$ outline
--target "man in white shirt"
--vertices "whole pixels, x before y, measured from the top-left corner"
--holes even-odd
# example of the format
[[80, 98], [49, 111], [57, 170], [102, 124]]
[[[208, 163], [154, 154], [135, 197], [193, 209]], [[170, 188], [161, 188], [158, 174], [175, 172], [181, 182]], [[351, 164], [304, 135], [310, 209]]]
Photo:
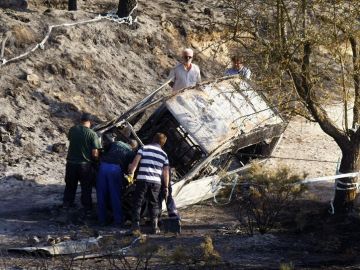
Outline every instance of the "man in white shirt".
[[170, 83], [174, 91], [177, 91], [184, 88], [194, 86], [201, 82], [200, 70], [198, 66], [192, 63], [193, 55], [193, 50], [189, 48], [185, 48], [182, 53], [182, 63], [180, 63], [172, 69], [169, 75], [169, 79], [172, 78], [172, 84]]

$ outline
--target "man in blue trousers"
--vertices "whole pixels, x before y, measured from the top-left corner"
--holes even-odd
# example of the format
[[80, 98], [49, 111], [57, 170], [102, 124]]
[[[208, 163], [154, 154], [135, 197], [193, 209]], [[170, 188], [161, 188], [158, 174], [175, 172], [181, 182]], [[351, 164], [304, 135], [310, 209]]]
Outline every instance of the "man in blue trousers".
[[124, 174], [127, 170], [128, 166], [132, 161], [136, 153], [137, 143], [135, 140], [131, 140], [130, 145], [120, 141], [116, 141], [112, 142], [107, 152], [101, 157], [99, 170], [97, 180], [97, 194], [98, 214], [98, 218], [101, 225], [107, 225], [107, 215], [108, 203], [109, 201], [113, 213], [114, 225], [121, 226], [123, 222], [122, 215], [121, 191]]

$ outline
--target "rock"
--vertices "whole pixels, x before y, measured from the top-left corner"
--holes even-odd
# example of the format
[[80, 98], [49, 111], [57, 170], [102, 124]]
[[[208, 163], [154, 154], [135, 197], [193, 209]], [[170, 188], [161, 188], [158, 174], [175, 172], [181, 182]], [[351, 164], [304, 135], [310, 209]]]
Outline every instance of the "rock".
[[66, 144], [64, 143], [55, 143], [54, 145], [53, 143], [52, 150], [53, 152], [58, 153], [64, 153], [66, 150]]
[[5, 115], [1, 115], [0, 118], [0, 125], [6, 125], [9, 120], [7, 116]]
[[13, 178], [14, 178], [19, 181], [23, 181], [24, 180], [24, 176], [21, 174], [14, 174], [10, 176]]
[[2, 143], [6, 143], [11, 142], [11, 138], [10, 134], [6, 132], [7, 133], [1, 133], [0, 136], [0, 140]]
[[67, 67], [62, 68], [61, 73], [65, 78], [70, 79], [73, 77], [73, 73], [71, 68], [69, 66]]
[[35, 132], [35, 127], [33, 126], [29, 126], [31, 127], [27, 127], [27, 130], [30, 132]]
[[17, 124], [13, 122], [7, 122], [6, 126], [6, 130], [11, 134], [14, 135], [16, 132], [17, 128]]
[[204, 8], [204, 14], [209, 16], [213, 16], [214, 15], [213, 11], [209, 8]]
[[178, 28], [179, 34], [186, 38], [188, 34], [187, 35], [187, 30], [182, 24], [178, 26]]
[[166, 20], [166, 13], [162, 13], [160, 16], [160, 20], [161, 22], [165, 22]]
[[27, 9], [28, 5], [27, 0], [1, 0], [0, 3], [0, 8], [8, 8], [23, 9]]
[[52, 64], [49, 64], [48, 66], [48, 70], [51, 74], [55, 75], [59, 74], [59, 71], [56, 65]]
[[30, 74], [26, 76], [26, 80], [32, 85], [34, 86], [38, 86], [40, 85], [40, 81], [39, 77], [35, 74]]
[[26, 154], [33, 156], [36, 154], [36, 148], [37, 150], [36, 146], [32, 143], [30, 142], [27, 144], [23, 145], [23, 153]]

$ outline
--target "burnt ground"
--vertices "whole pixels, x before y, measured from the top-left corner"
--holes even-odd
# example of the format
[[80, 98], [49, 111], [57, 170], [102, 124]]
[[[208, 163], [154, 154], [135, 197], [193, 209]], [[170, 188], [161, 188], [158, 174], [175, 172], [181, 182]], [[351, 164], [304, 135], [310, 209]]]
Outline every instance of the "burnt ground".
[[[360, 222], [359, 213], [355, 211], [351, 216], [344, 219], [327, 214], [327, 205], [323, 203], [305, 200], [300, 200], [288, 206], [271, 232], [262, 235], [257, 233], [250, 237], [246, 232], [246, 228], [237, 221], [238, 205], [233, 204], [225, 207], [215, 205], [212, 200], [201, 204], [195, 205], [181, 211], [182, 217], [182, 233], [178, 235], [171, 233], [156, 235], [147, 235], [145, 244], [135, 244], [134, 249], [146, 245], [157, 249], [149, 263], [152, 269], [277, 269], [281, 266], [287, 269], [358, 269], [360, 262], [357, 255], [360, 250]], [[70, 262], [73, 256], [61, 256], [53, 258], [45, 258], [37, 256], [21, 255], [7, 252], [7, 248], [48, 245], [46, 238], [53, 238], [78, 240], [101, 235], [116, 239], [115, 246], [121, 247], [136, 237], [127, 234], [128, 226], [117, 228], [112, 226], [98, 227], [95, 216], [83, 219], [79, 208], [67, 213], [57, 206], [7, 213], [2, 210], [0, 215], [2, 226], [1, 260], [3, 269], [12, 269], [3, 266], [10, 266], [25, 269], [30, 266], [39, 267], [46, 264], [48, 269], [60, 268], [67, 269], [64, 265]], [[74, 266], [83, 267], [82, 269], [111, 269], [109, 257], [75, 262]], [[211, 237], [214, 248], [210, 256], [205, 256], [203, 244], [207, 236]], [[114, 243], [110, 246], [107, 241], [99, 245], [102, 251], [114, 248]], [[135, 263], [134, 255], [131, 250], [128, 259], [131, 263]], [[145, 234], [150, 230], [145, 223], [142, 227]], [[35, 236], [39, 239], [39, 243], [34, 243]]]

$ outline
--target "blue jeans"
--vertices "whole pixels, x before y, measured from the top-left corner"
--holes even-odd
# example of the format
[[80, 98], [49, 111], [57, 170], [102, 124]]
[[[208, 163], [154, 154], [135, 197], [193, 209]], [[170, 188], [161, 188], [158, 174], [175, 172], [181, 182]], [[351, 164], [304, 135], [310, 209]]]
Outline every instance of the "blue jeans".
[[116, 224], [122, 224], [122, 211], [121, 192], [121, 188], [123, 179], [123, 173], [120, 165], [101, 162], [100, 165], [97, 180], [97, 196], [98, 214], [98, 218], [101, 223], [105, 223], [107, 219], [107, 207], [109, 201], [113, 212], [114, 222]]

